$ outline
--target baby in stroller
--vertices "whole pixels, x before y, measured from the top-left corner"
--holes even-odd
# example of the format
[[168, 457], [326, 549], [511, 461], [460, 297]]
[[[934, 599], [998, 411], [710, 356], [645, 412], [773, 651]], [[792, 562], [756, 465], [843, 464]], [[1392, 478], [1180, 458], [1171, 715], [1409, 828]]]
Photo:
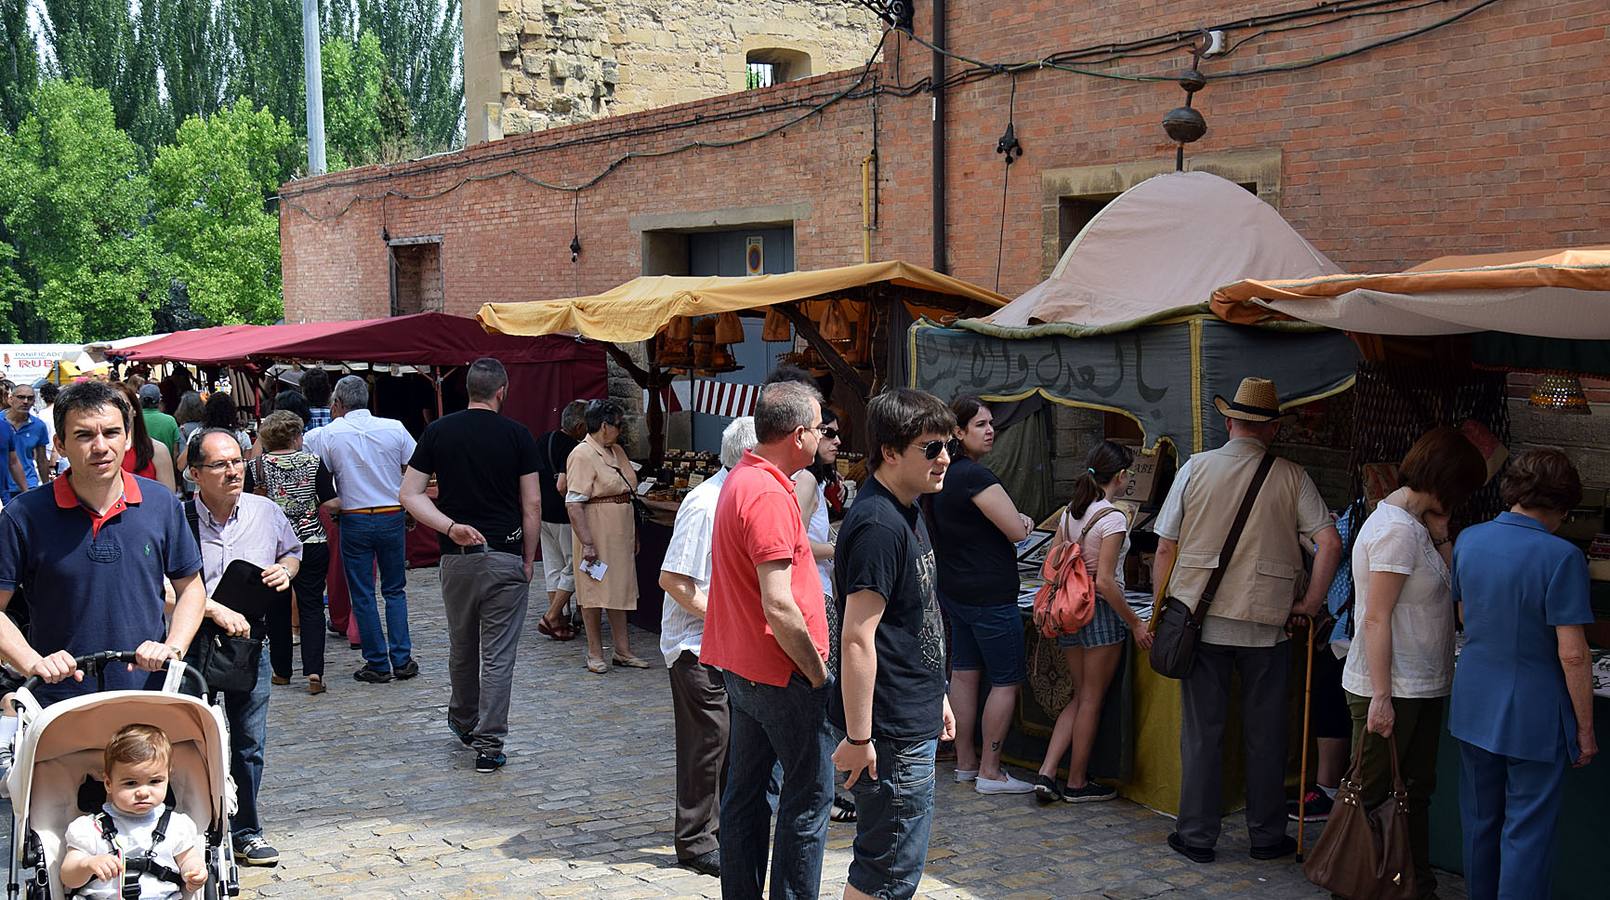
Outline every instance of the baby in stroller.
[[132, 900], [169, 900], [206, 883], [202, 837], [191, 818], [166, 806], [172, 746], [163, 730], [144, 724], [130, 724], [119, 730], [105, 748], [104, 778], [108, 800], [100, 812], [75, 819], [67, 828], [60, 876], [63, 887], [80, 897]]

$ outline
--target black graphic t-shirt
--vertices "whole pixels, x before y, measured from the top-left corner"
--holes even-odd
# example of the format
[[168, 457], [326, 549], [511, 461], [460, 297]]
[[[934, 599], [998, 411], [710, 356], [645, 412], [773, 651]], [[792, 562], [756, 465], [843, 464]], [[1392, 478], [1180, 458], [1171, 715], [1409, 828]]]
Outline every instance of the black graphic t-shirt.
[[[874, 591], [884, 598], [886, 606], [875, 635], [877, 663], [872, 716], [873, 738], [913, 742], [935, 738], [940, 734], [944, 692], [945, 653], [942, 622], [935, 592], [936, 564], [926, 526], [915, 506], [903, 506], [875, 477], [869, 478], [841, 524], [835, 551], [835, 596], [841, 622], [847, 597], [858, 591]], [[830, 719], [842, 730], [845, 721], [841, 689], [834, 689], [830, 699]]]

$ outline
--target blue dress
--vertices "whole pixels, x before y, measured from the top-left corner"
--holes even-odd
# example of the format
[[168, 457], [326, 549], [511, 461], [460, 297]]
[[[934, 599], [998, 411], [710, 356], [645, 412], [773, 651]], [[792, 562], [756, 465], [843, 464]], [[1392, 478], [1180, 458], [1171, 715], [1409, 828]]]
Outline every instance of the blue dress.
[[1497, 755], [1544, 762], [1577, 759], [1577, 724], [1558, 657], [1556, 626], [1592, 624], [1589, 575], [1583, 553], [1568, 541], [1550, 534], [1539, 521], [1508, 511], [1492, 521], [1466, 529], [1456, 544], [1452, 576], [1454, 597], [1463, 604], [1466, 643], [1455, 669], [1448, 731], [1458, 739]]

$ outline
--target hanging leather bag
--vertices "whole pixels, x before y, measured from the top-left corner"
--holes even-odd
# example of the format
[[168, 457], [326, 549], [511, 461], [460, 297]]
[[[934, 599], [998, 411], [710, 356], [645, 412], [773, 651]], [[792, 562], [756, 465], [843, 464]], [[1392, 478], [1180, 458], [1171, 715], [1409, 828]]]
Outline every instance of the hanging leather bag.
[[1186, 603], [1172, 596], [1165, 596], [1156, 614], [1157, 624], [1149, 657], [1150, 666], [1159, 674], [1169, 678], [1182, 679], [1188, 676], [1192, 668], [1203, 622], [1224, 576], [1258, 495], [1274, 463], [1274, 455], [1266, 452], [1261, 460], [1234, 519], [1218, 558], [1218, 564], [1212, 572], [1194, 611]]
[[1352, 767], [1340, 784], [1332, 812], [1320, 837], [1304, 863], [1304, 874], [1314, 884], [1346, 900], [1412, 900], [1417, 894], [1410, 842], [1406, 789], [1399, 770], [1394, 737], [1386, 738], [1392, 773], [1392, 791], [1385, 801], [1373, 810], [1365, 810], [1362, 800], [1363, 788], [1362, 764], [1365, 739], [1358, 742]]

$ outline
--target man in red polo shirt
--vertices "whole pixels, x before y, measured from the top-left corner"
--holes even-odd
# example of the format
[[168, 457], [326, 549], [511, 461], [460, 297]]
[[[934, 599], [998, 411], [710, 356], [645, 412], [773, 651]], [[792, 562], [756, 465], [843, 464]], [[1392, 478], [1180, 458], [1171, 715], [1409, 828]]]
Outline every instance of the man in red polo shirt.
[[771, 816], [766, 790], [774, 765], [782, 766], [770, 895], [775, 900], [817, 897], [833, 787], [824, 728], [828, 690], [828, 632], [822, 588], [790, 477], [815, 459], [821, 423], [820, 394], [808, 385], [787, 381], [765, 387], [754, 412], [757, 445], [732, 469], [720, 494], [714, 518], [711, 581], [700, 661], [723, 670], [731, 714], [727, 779], [721, 802], [719, 834], [722, 894], [728, 900], [759, 900], [764, 889]]
[[[176, 496], [158, 482], [127, 474], [121, 467], [135, 413], [108, 383], [89, 381], [63, 389], [55, 406], [56, 448], [72, 466], [50, 489], [27, 492], [8, 505], [0, 519], [0, 610], [20, 586], [28, 591], [31, 617], [26, 638], [6, 616], [0, 616], [0, 653], [23, 674], [40, 676], [46, 683], [36, 694], [46, 704], [87, 691], [73, 658], [106, 650], [136, 650], [139, 668], [115, 666], [104, 674], [107, 689], [135, 689], [160, 684], [145, 673], [160, 670], [170, 658], [182, 657], [202, 618], [207, 595], [199, 574], [201, 558]], [[169, 625], [164, 622], [163, 577], [171, 578], [178, 598]]]

